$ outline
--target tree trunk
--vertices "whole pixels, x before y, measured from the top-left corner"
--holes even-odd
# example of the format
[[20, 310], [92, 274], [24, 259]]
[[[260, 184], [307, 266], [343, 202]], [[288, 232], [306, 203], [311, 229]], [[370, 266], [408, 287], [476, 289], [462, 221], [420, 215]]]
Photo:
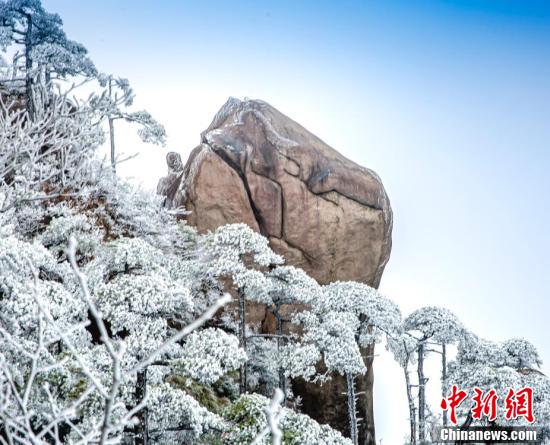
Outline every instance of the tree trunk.
[[355, 385], [354, 378], [352, 374], [348, 372], [346, 375], [347, 392], [348, 412], [350, 433], [350, 437], [354, 445], [358, 445], [358, 424], [357, 417], [356, 400]]
[[363, 379], [363, 384], [360, 385], [360, 391], [364, 392], [360, 399], [363, 401], [361, 414], [363, 415], [363, 421], [360, 430], [364, 439], [362, 445], [376, 445], [373, 396], [374, 378], [374, 372], [373, 365], [375, 349], [375, 344], [370, 344], [365, 349], [365, 360], [367, 371]]
[[[464, 422], [460, 427], [460, 430], [465, 430], [469, 428], [473, 422], [473, 419], [471, 411], [470, 411], [467, 416], [467, 417]], [[466, 442], [461, 441], [457, 441], [456, 440], [455, 445], [466, 445]]]
[[[108, 119], [109, 131], [110, 143], [111, 167], [114, 174], [116, 174], [116, 154], [115, 150], [114, 127], [114, 122], [113, 118], [109, 115]], [[109, 79], [109, 85], [108, 83], [109, 93], [109, 99], [112, 95], [112, 81], [113, 80]]]
[[32, 18], [30, 15], [26, 15], [27, 28], [25, 35], [25, 84], [26, 106], [30, 121], [35, 121], [36, 111], [33, 91], [32, 60], [31, 54], [32, 48], [32, 31], [33, 27]]
[[109, 129], [110, 144], [111, 166], [112, 170], [116, 175], [116, 155], [115, 151], [114, 130], [114, 124], [113, 120], [110, 116], [108, 119]]
[[[442, 397], [444, 398], [446, 397], [445, 390], [447, 378], [446, 352], [446, 344], [443, 343], [442, 346]], [[448, 423], [448, 415], [446, 410], [444, 410], [443, 413], [443, 426], [446, 427]]]
[[418, 402], [419, 407], [418, 414], [419, 440], [420, 444], [424, 443], [426, 435], [425, 420], [426, 407], [425, 394], [425, 384], [426, 380], [424, 375], [424, 371], [423, 367], [424, 363], [424, 346], [421, 342], [418, 347], [418, 385], [419, 383]]
[[[283, 319], [279, 312], [280, 307], [278, 305], [275, 312], [275, 316], [277, 321], [277, 351], [279, 352], [283, 342]], [[286, 406], [286, 377], [284, 373], [284, 370], [281, 366], [279, 369], [279, 387], [283, 393], [283, 399], [282, 406]]]
[[[246, 306], [244, 290], [240, 289], [238, 290], [239, 297], [239, 316], [240, 322], [239, 337], [240, 347], [246, 351]], [[240, 394], [246, 393], [247, 389], [247, 366], [246, 362], [241, 365], [240, 370]]]
[[[148, 445], [148, 411], [146, 406], [142, 410], [137, 413], [138, 423], [136, 428], [136, 432], [134, 440], [135, 445]], [[145, 368], [137, 373], [136, 392], [135, 392], [137, 403], [140, 403], [146, 397], [147, 375], [147, 368]]]
[[405, 378], [407, 395], [409, 409], [410, 427], [410, 441], [411, 445], [416, 445], [416, 413], [414, 401], [411, 388], [410, 377], [408, 369], [408, 366], [405, 366], [404, 369]]

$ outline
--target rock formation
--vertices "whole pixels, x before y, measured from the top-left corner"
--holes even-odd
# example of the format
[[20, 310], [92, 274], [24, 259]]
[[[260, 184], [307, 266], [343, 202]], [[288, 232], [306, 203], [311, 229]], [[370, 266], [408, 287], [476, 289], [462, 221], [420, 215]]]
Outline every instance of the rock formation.
[[[300, 267], [323, 284], [338, 280], [355, 280], [377, 287], [390, 254], [391, 246], [392, 213], [387, 195], [379, 178], [374, 172], [347, 159], [307, 130], [265, 102], [230, 98], [201, 137], [201, 144], [193, 150], [185, 166], [181, 166], [179, 155], [168, 154], [169, 174], [159, 182], [158, 192], [166, 197], [166, 204], [171, 207], [184, 207], [189, 213], [187, 220], [202, 233], [228, 223], [244, 222], [268, 238], [273, 249], [284, 256], [288, 264]], [[295, 391], [305, 396], [303, 410], [319, 421], [327, 423], [346, 432], [347, 424], [343, 380], [334, 379], [323, 387], [295, 382]], [[369, 444], [373, 440], [374, 426], [372, 419], [372, 366], [368, 374], [358, 386], [367, 393], [361, 400], [364, 436]]]

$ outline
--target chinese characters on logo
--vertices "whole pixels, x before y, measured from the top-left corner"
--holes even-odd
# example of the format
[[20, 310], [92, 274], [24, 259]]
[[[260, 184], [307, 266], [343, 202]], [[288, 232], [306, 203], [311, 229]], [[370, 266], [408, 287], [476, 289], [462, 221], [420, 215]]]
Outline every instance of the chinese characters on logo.
[[[533, 413], [533, 390], [529, 386], [517, 391], [513, 389], [509, 389], [505, 399], [505, 416], [506, 420], [513, 420], [522, 417], [529, 423], [533, 423], [535, 419]], [[475, 386], [472, 400], [474, 404], [471, 411], [471, 418], [479, 420], [484, 417], [491, 421], [496, 420], [498, 408], [497, 405], [498, 396], [494, 388], [486, 392]], [[441, 404], [442, 410], [450, 412], [450, 420], [455, 426], [457, 423], [457, 417], [456, 410], [460, 405], [468, 396], [468, 392], [458, 389], [457, 385], [452, 385], [450, 396], [442, 399]]]

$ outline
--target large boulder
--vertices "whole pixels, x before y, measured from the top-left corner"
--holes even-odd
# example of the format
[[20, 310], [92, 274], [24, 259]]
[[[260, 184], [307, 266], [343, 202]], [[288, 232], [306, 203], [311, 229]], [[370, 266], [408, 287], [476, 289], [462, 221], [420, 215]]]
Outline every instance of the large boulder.
[[[373, 171], [358, 165], [343, 156], [307, 130], [263, 101], [230, 98], [215, 116], [211, 124], [201, 135], [201, 144], [193, 150], [184, 167], [176, 154], [169, 154], [169, 175], [159, 182], [158, 192], [166, 196], [166, 204], [171, 207], [184, 207], [189, 213], [186, 219], [201, 232], [212, 230], [223, 224], [244, 222], [268, 238], [273, 249], [284, 256], [287, 263], [299, 267], [323, 284], [339, 280], [356, 280], [377, 288], [391, 251], [392, 212], [389, 201], [380, 179]], [[347, 426], [343, 380], [335, 379], [322, 387], [296, 382], [295, 390], [304, 395], [304, 410], [314, 418], [345, 431]], [[372, 366], [370, 373], [357, 385], [367, 393], [360, 401], [364, 411], [363, 429], [369, 443], [373, 440], [374, 426], [372, 419]]]

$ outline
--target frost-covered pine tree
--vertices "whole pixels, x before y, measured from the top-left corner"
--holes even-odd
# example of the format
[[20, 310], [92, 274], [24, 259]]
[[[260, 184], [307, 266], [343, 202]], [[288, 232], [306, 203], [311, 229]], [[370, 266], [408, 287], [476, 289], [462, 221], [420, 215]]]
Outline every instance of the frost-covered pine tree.
[[86, 77], [94, 76], [96, 72], [94, 65], [88, 57], [86, 47], [68, 38], [62, 28], [62, 21], [59, 15], [50, 13], [45, 10], [40, 0], [1, 0], [0, 5], [0, 50], [5, 52], [9, 49], [13, 55], [10, 72], [3, 76], [3, 84], [9, 82], [9, 89], [17, 89], [19, 85], [23, 86], [26, 107], [30, 120], [34, 120], [41, 103], [49, 102], [48, 94], [53, 80], [60, 79], [65, 79], [69, 76], [82, 75]]
[[409, 439], [410, 445], [416, 445], [417, 441], [417, 432], [416, 409], [415, 398], [413, 394], [413, 385], [411, 381], [409, 366], [415, 364], [418, 346], [418, 340], [402, 329], [400, 333], [390, 337], [388, 343], [388, 348], [392, 353], [394, 358], [401, 367], [403, 369], [409, 414]]
[[[284, 329], [286, 323], [291, 321], [291, 313], [287, 310], [294, 305], [306, 305], [321, 297], [321, 288], [317, 282], [306, 274], [303, 270], [292, 266], [286, 266], [282, 265], [275, 268], [267, 274], [269, 290], [266, 294], [262, 294], [263, 298], [260, 302], [266, 304], [276, 321], [276, 332], [277, 354], [280, 354], [281, 348], [286, 342], [287, 336]], [[278, 373], [278, 386], [281, 390], [285, 401], [287, 396], [287, 379], [284, 368], [280, 362]]]
[[[268, 297], [269, 291], [268, 280], [260, 268], [267, 268], [284, 263], [282, 257], [276, 254], [270, 249], [267, 239], [251, 229], [244, 223], [223, 226], [212, 233], [204, 237], [199, 247], [203, 260], [206, 262], [209, 274], [217, 279], [230, 279], [238, 295], [238, 310], [239, 324], [238, 333], [241, 347], [246, 350], [247, 342], [246, 303], [250, 300], [264, 302]], [[247, 374], [247, 365], [243, 364], [240, 371], [240, 393], [244, 394], [248, 389]]]
[[[533, 413], [537, 425], [546, 428], [550, 427], [550, 379], [536, 369], [542, 364], [535, 346], [523, 338], [511, 339], [500, 343], [483, 339], [472, 333], [467, 333], [459, 342], [457, 355], [455, 360], [449, 363], [449, 370], [447, 382], [447, 392], [452, 385], [456, 385], [469, 394], [474, 394], [474, 388], [480, 388], [486, 391], [492, 389], [496, 390], [499, 416], [492, 423], [499, 425], [528, 425], [526, 419], [522, 417], [511, 420], [505, 419], [504, 414], [507, 410], [506, 397], [510, 389], [518, 391], [525, 387], [533, 388]], [[461, 404], [457, 413], [460, 424], [486, 423], [487, 419], [474, 420], [471, 416], [473, 402], [471, 396]]]
[[[426, 440], [426, 415], [427, 411], [426, 396], [426, 387], [427, 381], [424, 370], [424, 361], [428, 352], [435, 352], [441, 354], [442, 359], [441, 372], [442, 388], [446, 388], [447, 362], [447, 345], [458, 342], [464, 336], [465, 330], [462, 324], [454, 314], [449, 309], [432, 306], [419, 308], [404, 319], [404, 328], [409, 334], [413, 335], [416, 342], [418, 385], [418, 436], [421, 443]], [[447, 424], [446, 412], [444, 412], [443, 425]], [[430, 346], [438, 346], [441, 350], [430, 349]]]
[[138, 125], [138, 134], [143, 142], [164, 146], [166, 142], [166, 132], [164, 126], [154, 119], [150, 113], [145, 110], [129, 112], [128, 108], [132, 106], [135, 95], [127, 79], [116, 77], [112, 75], [99, 74], [97, 78], [102, 91], [95, 94], [92, 98], [92, 105], [101, 120], [106, 120], [108, 124], [108, 129], [111, 153], [111, 167], [115, 172], [116, 166], [116, 155], [115, 132], [114, 125], [117, 120], [121, 120]]
[[[353, 282], [337, 282], [324, 286], [319, 297], [310, 301], [311, 309], [295, 315], [294, 322], [303, 326], [304, 332], [296, 344], [289, 344], [282, 349], [282, 359], [289, 376], [303, 378], [321, 382], [330, 377], [330, 373], [336, 372], [346, 378], [350, 434], [353, 444], [359, 444], [355, 383], [356, 377], [363, 375], [372, 363], [371, 357], [364, 358], [361, 349], [370, 346], [388, 336], [397, 335], [401, 325], [401, 316], [398, 307], [392, 302], [367, 285]], [[315, 365], [322, 359], [327, 371], [322, 375], [317, 375]]]

